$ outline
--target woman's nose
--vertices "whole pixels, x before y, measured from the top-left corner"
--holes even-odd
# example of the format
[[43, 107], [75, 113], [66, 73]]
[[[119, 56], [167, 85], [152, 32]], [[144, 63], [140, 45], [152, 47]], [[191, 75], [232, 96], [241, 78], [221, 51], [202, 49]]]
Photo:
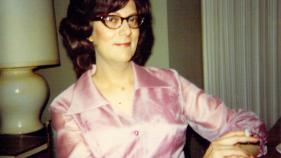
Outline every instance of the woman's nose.
[[124, 35], [129, 36], [132, 32], [131, 28], [130, 27], [128, 22], [126, 21], [128, 20], [124, 20], [121, 26], [120, 31], [120, 35]]

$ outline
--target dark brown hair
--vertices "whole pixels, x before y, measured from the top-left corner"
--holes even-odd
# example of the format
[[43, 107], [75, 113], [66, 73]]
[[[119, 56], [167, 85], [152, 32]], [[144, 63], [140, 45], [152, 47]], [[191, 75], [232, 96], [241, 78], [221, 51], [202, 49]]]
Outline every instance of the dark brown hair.
[[[70, 0], [67, 12], [67, 16], [61, 20], [59, 31], [63, 38], [63, 42], [69, 56], [72, 61], [77, 77], [89, 69], [90, 69], [92, 64], [95, 64], [95, 51], [92, 43], [88, 39], [91, 35], [93, 30], [90, 22], [98, 15], [106, 15], [112, 12], [117, 11], [122, 8], [127, 4], [129, 0]], [[140, 28], [140, 35], [138, 43], [135, 54], [132, 59], [136, 63], [140, 65], [144, 65], [151, 53], [151, 51], [154, 40], [152, 29], [152, 20], [150, 4], [149, 0], [134, 0], [137, 10], [138, 14], [144, 17], [144, 24]]]

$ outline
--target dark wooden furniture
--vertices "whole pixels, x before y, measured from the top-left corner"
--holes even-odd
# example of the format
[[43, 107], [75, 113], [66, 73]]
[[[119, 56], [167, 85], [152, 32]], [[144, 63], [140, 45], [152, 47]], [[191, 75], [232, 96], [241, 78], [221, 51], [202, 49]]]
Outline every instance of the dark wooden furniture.
[[[33, 155], [28, 157], [29, 158], [50, 158], [54, 157], [53, 151], [52, 136], [51, 127], [49, 123], [46, 123], [44, 128], [41, 129], [37, 131], [31, 133], [19, 135], [15, 135], [1, 134], [0, 137], [0, 157], [11, 156], [12, 158], [12, 154], [14, 156], [22, 155], [19, 157], [23, 157], [23, 155]], [[39, 152], [37, 152], [41, 150], [43, 151]], [[47, 149], [43, 149], [46, 148], [47, 146]]]
[[47, 149], [29, 157], [30, 158], [53, 158], [55, 157], [54, 154], [55, 156], [54, 152], [53, 137], [52, 132], [51, 123], [48, 123], [48, 124], [46, 128], [48, 132], [47, 131], [48, 135], [47, 136], [48, 140], [48, 144], [49, 144]]
[[266, 156], [263, 157], [266, 158], [281, 158], [281, 154], [276, 151], [276, 147], [280, 142], [281, 144], [281, 118], [279, 118], [279, 119], [275, 124], [271, 130], [269, 132], [268, 138], [268, 142], [267, 146], [268, 148], [268, 152]]
[[189, 126], [188, 127], [186, 133], [187, 137], [186, 146], [185, 144], [184, 150], [186, 158], [202, 158], [205, 152], [209, 145], [210, 144], [208, 140], [205, 139], [198, 134]]

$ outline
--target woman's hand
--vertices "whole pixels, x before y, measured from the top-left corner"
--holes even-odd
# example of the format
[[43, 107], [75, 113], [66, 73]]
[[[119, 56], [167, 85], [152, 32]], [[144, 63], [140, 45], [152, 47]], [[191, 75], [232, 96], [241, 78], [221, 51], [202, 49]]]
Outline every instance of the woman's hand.
[[[251, 136], [247, 136], [244, 131], [237, 131], [235, 132], [230, 132], [220, 137], [212, 142], [211, 143], [204, 156], [204, 158], [254, 158], [258, 153], [258, 145], [250, 145], [253, 144], [258, 143], [259, 139]], [[251, 150], [246, 150], [250, 148], [246, 145], [245, 149], [245, 144], [249, 143], [249, 145]]]

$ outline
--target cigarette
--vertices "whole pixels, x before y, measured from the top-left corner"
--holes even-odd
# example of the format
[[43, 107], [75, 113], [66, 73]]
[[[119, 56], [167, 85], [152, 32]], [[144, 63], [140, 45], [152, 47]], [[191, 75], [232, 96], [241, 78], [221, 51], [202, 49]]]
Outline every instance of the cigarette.
[[245, 129], [244, 132], [247, 137], [251, 136], [250, 130], [249, 129]]

